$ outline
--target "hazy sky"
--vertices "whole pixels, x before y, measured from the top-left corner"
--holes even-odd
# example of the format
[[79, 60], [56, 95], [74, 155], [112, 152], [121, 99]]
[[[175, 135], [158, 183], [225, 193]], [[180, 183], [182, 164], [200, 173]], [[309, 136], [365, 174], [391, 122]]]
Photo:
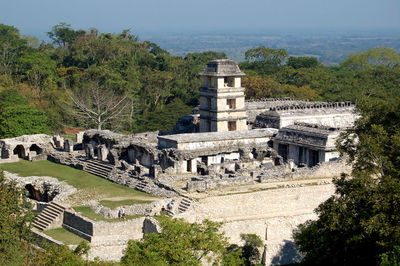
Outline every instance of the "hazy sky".
[[288, 29], [292, 30], [301, 29], [337, 29], [342, 30], [391, 29], [398, 30], [400, 26], [400, 0], [246, 0], [145, 0], [46, 0], [0, 0], [0, 23], [14, 26], [20, 29], [21, 33], [41, 37], [55, 25], [61, 22], [66, 22], [76, 29], [87, 29], [94, 26], [103, 32], [120, 32], [124, 29], [132, 29], [134, 34], [155, 31], [165, 31], [174, 32], [196, 30], [204, 32], [212, 32], [228, 30], [233, 33], [236, 29], [242, 33], [248, 31], [255, 31], [265, 29]]

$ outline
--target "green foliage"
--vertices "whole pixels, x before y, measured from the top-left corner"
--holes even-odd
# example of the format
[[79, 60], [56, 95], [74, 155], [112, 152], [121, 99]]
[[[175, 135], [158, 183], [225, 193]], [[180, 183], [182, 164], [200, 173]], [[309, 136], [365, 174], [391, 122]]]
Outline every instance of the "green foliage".
[[380, 266], [399, 266], [400, 264], [400, 246], [394, 246], [394, 248], [392, 250], [382, 254], [381, 257]]
[[313, 57], [289, 57], [287, 63], [287, 65], [295, 69], [304, 68], [314, 68], [320, 66], [320, 63], [319, 63], [317, 58]]
[[124, 255], [121, 260], [121, 265], [201, 265], [201, 260], [204, 259], [210, 261], [219, 262], [227, 244], [224, 234], [219, 232], [221, 224], [205, 220], [201, 224], [195, 223], [191, 224], [186, 222], [181, 219], [174, 219], [163, 216], [158, 219], [161, 227], [161, 233], [151, 233], [145, 236], [144, 242], [130, 240]]
[[386, 47], [378, 47], [369, 50], [365, 52], [357, 54], [351, 54], [348, 59], [341, 63], [342, 65], [355, 70], [367, 70], [379, 66], [383, 66], [391, 68], [400, 64], [400, 57], [396, 50]]
[[245, 265], [255, 265], [259, 263], [260, 263], [261, 258], [261, 254], [259, 248], [263, 247], [263, 244], [261, 239], [258, 235], [254, 234], [241, 234], [240, 236], [245, 243], [243, 247], [242, 248], [242, 256], [245, 260]]
[[44, 53], [38, 52], [34, 52], [30, 53], [27, 53], [20, 57], [18, 63], [19, 70], [23, 73], [22, 75], [37, 92], [38, 98], [40, 98], [44, 90], [54, 87], [57, 79], [56, 62]]
[[164, 106], [162, 110], [151, 112], [145, 115], [137, 115], [135, 118], [133, 128], [133, 132], [155, 131], [158, 130], [166, 131], [170, 131], [176, 123], [179, 117], [186, 115], [191, 113], [192, 108], [186, 105], [179, 99], [174, 99], [172, 102]]
[[15, 66], [18, 59], [23, 53], [27, 48], [28, 50], [27, 41], [20, 36], [19, 30], [11, 26], [3, 25], [5, 24], [0, 24], [0, 74], [12, 74], [15, 70]]
[[261, 45], [260, 47], [252, 49], [246, 51], [245, 56], [246, 62], [240, 65], [243, 69], [247, 69], [256, 71], [259, 75], [271, 74], [277, 72], [279, 68], [285, 61], [288, 56], [288, 54], [285, 49], [277, 49], [267, 48]]
[[71, 25], [64, 22], [62, 22], [52, 27], [52, 31], [48, 32], [47, 33], [47, 34], [51, 40], [52, 39], [54, 43], [60, 46], [65, 46], [71, 44], [78, 36], [82, 35], [86, 32], [82, 30], [76, 31], [71, 28]]
[[33, 218], [32, 212], [30, 210], [31, 206], [24, 196], [24, 191], [17, 187], [15, 183], [6, 181], [1, 172], [0, 177], [0, 265], [19, 265], [23, 264], [25, 256], [29, 256], [32, 251], [26, 242], [31, 239], [30, 224]]
[[19, 136], [26, 134], [32, 134], [43, 133], [48, 134], [49, 130], [47, 124], [47, 117], [44, 112], [37, 109], [36, 107], [26, 104], [25, 100], [14, 90], [7, 90], [0, 93], [0, 101], [1, 105], [0, 110], [0, 138], [7, 138]]
[[400, 245], [400, 182], [400, 152], [400, 97], [385, 101], [369, 100], [358, 104], [362, 117], [358, 120], [355, 127], [342, 136], [340, 148], [341, 152], [347, 154], [350, 160], [354, 164], [351, 178], [344, 175], [334, 181], [337, 193], [317, 208], [318, 220], [314, 221], [309, 221], [299, 227], [298, 231], [294, 233], [295, 241], [301, 251], [305, 253], [304, 262], [308, 264], [341, 265], [351, 265], [355, 264], [372, 265], [378, 264], [381, 256], [386, 262], [396, 259], [397, 253], [390, 253], [394, 247]]

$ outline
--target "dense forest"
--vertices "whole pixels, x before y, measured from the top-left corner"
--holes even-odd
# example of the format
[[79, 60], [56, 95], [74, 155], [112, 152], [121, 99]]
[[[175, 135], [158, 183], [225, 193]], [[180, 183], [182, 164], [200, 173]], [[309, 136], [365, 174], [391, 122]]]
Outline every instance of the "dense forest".
[[[0, 99], [2, 103], [0, 113], [0, 137], [10, 137], [25, 133], [58, 132], [69, 127], [110, 129], [127, 133], [160, 130], [169, 131], [180, 116], [190, 113], [192, 108], [198, 104], [198, 88], [203, 84], [198, 74], [211, 59], [226, 58], [226, 54], [211, 51], [200, 53], [190, 53], [184, 57], [171, 55], [154, 43], [140, 40], [127, 29], [118, 34], [100, 33], [95, 27], [88, 30], [75, 30], [67, 23], [60, 23], [47, 32], [52, 43], [40, 42], [35, 38], [22, 36], [15, 27], [0, 24]], [[398, 94], [398, 86], [400, 79], [400, 57], [393, 49], [381, 47], [352, 55], [338, 66], [326, 67], [314, 57], [292, 57], [283, 49], [275, 49], [259, 47], [245, 52], [245, 61], [240, 63], [240, 67], [247, 75], [243, 80], [247, 98], [280, 97], [327, 101], [356, 101], [361, 97], [371, 97], [383, 99], [391, 99]]]

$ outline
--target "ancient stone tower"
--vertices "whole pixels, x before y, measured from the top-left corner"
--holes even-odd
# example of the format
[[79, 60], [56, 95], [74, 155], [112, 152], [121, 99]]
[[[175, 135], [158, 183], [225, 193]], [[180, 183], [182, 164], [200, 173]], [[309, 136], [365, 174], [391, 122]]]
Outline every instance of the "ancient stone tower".
[[204, 84], [200, 89], [200, 132], [219, 132], [241, 130], [247, 130], [244, 89], [241, 85], [241, 76], [245, 75], [239, 68], [236, 62], [226, 59], [219, 59], [208, 63], [204, 71], [199, 74], [203, 76]]

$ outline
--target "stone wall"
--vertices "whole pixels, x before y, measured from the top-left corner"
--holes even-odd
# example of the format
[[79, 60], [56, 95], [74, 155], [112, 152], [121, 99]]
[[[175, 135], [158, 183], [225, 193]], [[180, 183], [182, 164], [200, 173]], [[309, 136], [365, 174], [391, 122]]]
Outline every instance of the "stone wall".
[[89, 241], [92, 241], [93, 235], [93, 221], [85, 217], [83, 217], [78, 214], [77, 213], [65, 210], [64, 212], [63, 227], [68, 230]]
[[319, 102], [311, 103], [292, 105], [285, 105], [272, 107], [267, 111], [258, 115], [254, 123], [254, 127], [259, 128], [267, 128], [271, 127], [275, 128], [279, 128], [291, 125], [299, 122], [311, 124], [315, 124], [337, 128], [346, 128], [351, 127], [359, 116], [356, 112], [355, 106], [348, 102], [323, 103]]
[[260, 236], [266, 247], [265, 253], [266, 257], [266, 265], [291, 263], [296, 261], [300, 258], [293, 245], [292, 231], [297, 225], [315, 217], [314, 209], [334, 193], [334, 186], [330, 184], [272, 189], [258, 192], [221, 196], [214, 196], [205, 198], [198, 201], [193, 210], [184, 213], [179, 216], [191, 222], [199, 222], [206, 218], [215, 221], [223, 222], [223, 229], [231, 243], [242, 244], [240, 238], [240, 233], [254, 233]]
[[247, 99], [245, 103], [246, 109], [246, 113], [248, 118], [247, 121], [252, 124], [255, 120], [257, 115], [270, 110], [271, 107], [275, 107], [283, 105], [296, 105], [309, 103], [306, 101], [295, 100], [291, 98], [261, 98], [263, 99], [248, 100]]
[[253, 177], [249, 176], [233, 176], [235, 177], [214, 178], [210, 178], [204, 177], [200, 178], [193, 178], [191, 181], [187, 182], [187, 191], [190, 192], [196, 191], [197, 192], [203, 192], [214, 189], [230, 186], [234, 186], [245, 185], [254, 183], [254, 181]]

